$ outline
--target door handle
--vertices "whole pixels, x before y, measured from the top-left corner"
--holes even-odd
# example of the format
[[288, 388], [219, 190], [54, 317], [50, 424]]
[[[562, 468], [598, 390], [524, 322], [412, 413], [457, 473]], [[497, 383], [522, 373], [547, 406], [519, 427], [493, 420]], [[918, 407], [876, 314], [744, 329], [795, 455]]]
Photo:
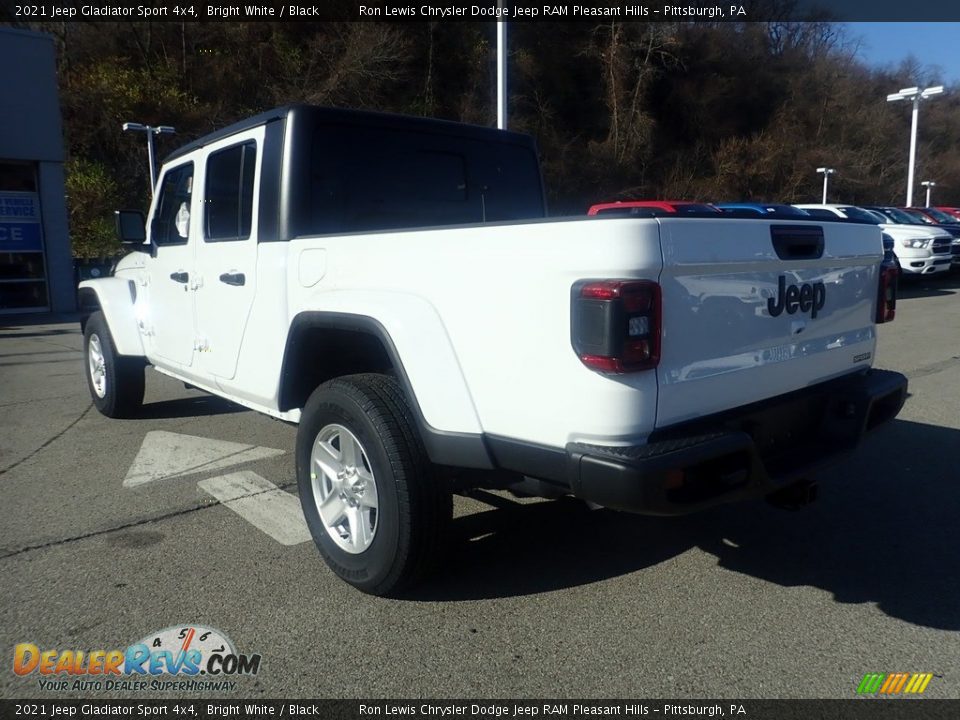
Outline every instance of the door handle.
[[181, 271], [177, 272], [171, 273], [169, 277], [176, 282], [186, 284], [189, 280], [189, 273]]
[[224, 273], [219, 276], [220, 281], [228, 285], [237, 286], [241, 286], [245, 285], [245, 273]]
[[824, 244], [824, 238], [823, 227], [816, 226], [770, 225], [771, 242], [777, 255], [780, 259], [787, 260], [819, 259], [823, 256]]

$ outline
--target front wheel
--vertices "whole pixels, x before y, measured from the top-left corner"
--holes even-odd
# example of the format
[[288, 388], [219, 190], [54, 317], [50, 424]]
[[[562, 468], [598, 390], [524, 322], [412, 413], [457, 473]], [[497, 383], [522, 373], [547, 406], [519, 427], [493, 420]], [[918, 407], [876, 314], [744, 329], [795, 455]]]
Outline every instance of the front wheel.
[[440, 482], [426, 454], [404, 394], [395, 379], [383, 375], [365, 374], [334, 379], [320, 386], [309, 399], [302, 413], [297, 440], [297, 475], [299, 494], [307, 524], [324, 560], [337, 576], [365, 593], [382, 596], [395, 594], [419, 581], [431, 568], [441, 545], [440, 539], [452, 517], [452, 495]]
[[90, 316], [84, 328], [84, 364], [85, 374], [93, 403], [102, 414], [110, 418], [131, 417], [141, 407], [144, 395], [144, 363], [141, 358], [120, 356], [117, 352], [103, 313], [98, 311]]

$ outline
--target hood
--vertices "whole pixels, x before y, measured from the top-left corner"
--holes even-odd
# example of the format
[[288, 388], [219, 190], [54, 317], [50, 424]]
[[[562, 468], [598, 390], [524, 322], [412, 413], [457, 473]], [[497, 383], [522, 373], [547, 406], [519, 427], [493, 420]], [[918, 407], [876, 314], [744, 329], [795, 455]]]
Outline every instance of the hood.
[[934, 227], [914, 226], [888, 223], [879, 225], [883, 231], [895, 239], [913, 239], [920, 238], [924, 239], [937, 238], [944, 238], [951, 239], [950, 234]]

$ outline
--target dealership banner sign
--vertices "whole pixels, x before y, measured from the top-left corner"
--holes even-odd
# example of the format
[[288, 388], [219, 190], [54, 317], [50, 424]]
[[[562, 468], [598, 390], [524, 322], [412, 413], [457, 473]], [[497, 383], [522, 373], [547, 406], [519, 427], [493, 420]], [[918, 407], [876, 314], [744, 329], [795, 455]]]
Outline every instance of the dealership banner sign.
[[42, 252], [41, 220], [39, 198], [35, 192], [0, 192], [0, 252]]

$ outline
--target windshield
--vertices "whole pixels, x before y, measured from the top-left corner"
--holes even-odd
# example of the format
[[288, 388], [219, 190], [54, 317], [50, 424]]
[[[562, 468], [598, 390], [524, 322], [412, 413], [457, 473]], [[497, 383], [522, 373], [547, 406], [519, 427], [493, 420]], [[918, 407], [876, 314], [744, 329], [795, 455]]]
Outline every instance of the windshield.
[[772, 212], [786, 215], [809, 216], [809, 212], [791, 205], [781, 205], [776, 205], [770, 206], [769, 211]]
[[920, 225], [924, 224], [923, 222], [913, 216], [909, 213], [896, 208], [885, 208], [881, 211], [898, 224], [903, 224]]
[[930, 217], [919, 211], [915, 210], [904, 210], [904, 212], [915, 218], [920, 221], [924, 224], [931, 225], [936, 224]]
[[678, 205], [674, 206], [674, 210], [679, 214], [694, 213], [716, 213], [717, 211], [715, 207], [703, 204], [689, 203], [691, 204]]
[[940, 223], [955, 224], [959, 221], [955, 218], [935, 208], [929, 207], [924, 209], [924, 211], [935, 219]]
[[873, 224], [880, 224], [881, 221], [874, 215], [869, 212], [858, 207], [850, 206], [844, 206], [839, 208], [847, 218]]
[[752, 211], [761, 214], [770, 214], [789, 215], [801, 217], [809, 217], [810, 214], [805, 210], [790, 205], [782, 204], [749, 204], [727, 203], [719, 203], [714, 206], [726, 211]]

